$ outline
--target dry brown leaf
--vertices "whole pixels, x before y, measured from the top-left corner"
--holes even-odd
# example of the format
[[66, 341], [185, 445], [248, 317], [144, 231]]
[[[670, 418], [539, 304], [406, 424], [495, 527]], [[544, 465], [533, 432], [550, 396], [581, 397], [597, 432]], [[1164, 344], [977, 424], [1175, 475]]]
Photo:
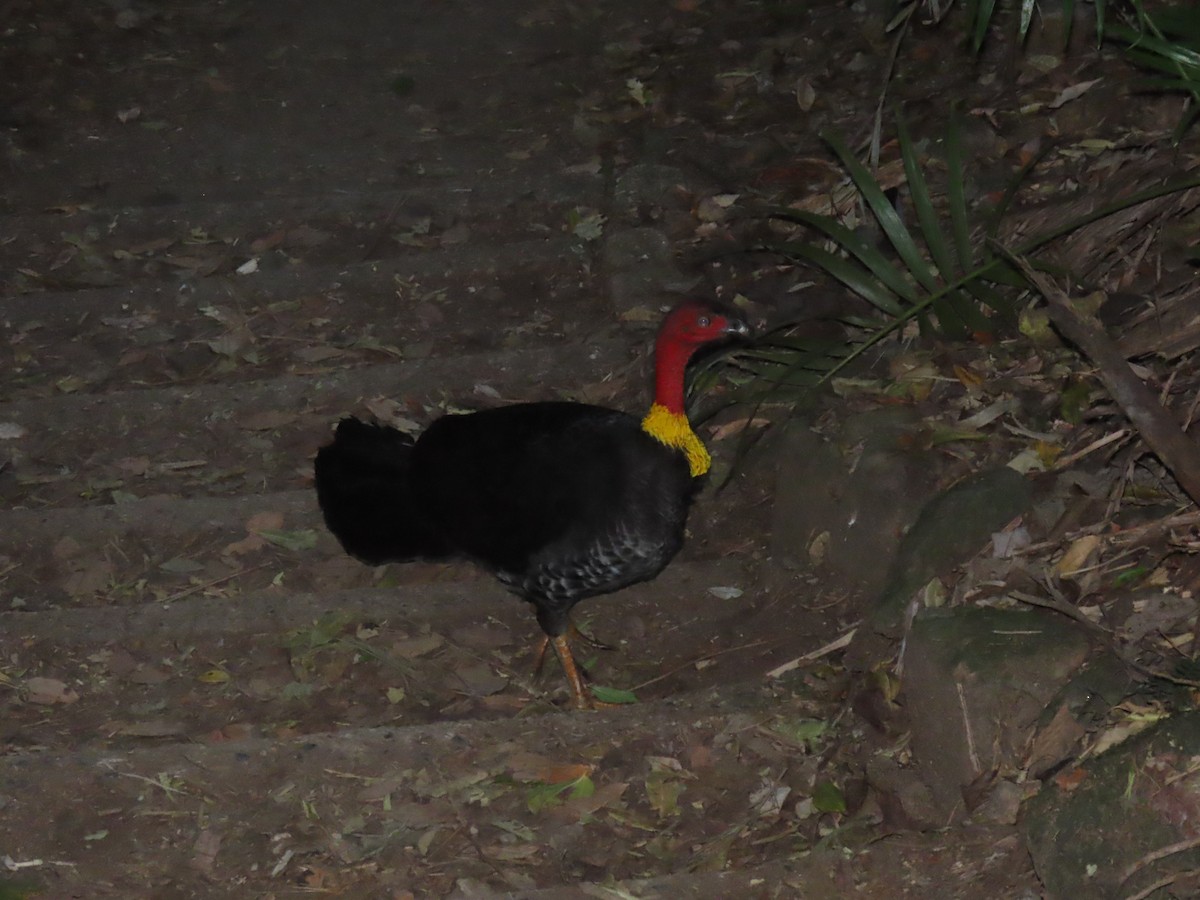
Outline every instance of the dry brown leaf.
[[248, 533], [245, 538], [228, 544], [222, 550], [220, 554], [236, 556], [258, 551], [267, 545], [267, 541], [260, 536], [260, 532], [268, 531], [278, 531], [282, 529], [285, 521], [283, 514], [277, 511], [264, 511], [253, 515], [246, 521], [245, 526]]
[[179, 737], [187, 734], [187, 727], [182, 722], [166, 719], [154, 719], [119, 726], [115, 733], [125, 736], [147, 738]]
[[279, 229], [265, 236], [258, 238], [251, 242], [250, 247], [251, 254], [260, 254], [279, 246], [283, 243], [287, 233], [284, 229]]
[[594, 815], [598, 810], [618, 807], [622, 797], [628, 786], [627, 782], [615, 782], [598, 787], [590, 796], [574, 798], [548, 810], [548, 814], [553, 818], [572, 822], [576, 822], [586, 817]]
[[212, 874], [216, 856], [219, 851], [222, 837], [211, 829], [205, 829], [200, 832], [193, 846], [193, 855], [189, 861], [191, 867], [206, 875]]
[[1077, 721], [1064, 703], [1049, 724], [1037, 733], [1030, 751], [1027, 766], [1030, 774], [1035, 778], [1048, 771], [1068, 758], [1086, 732], [1083, 726]]
[[1085, 568], [1102, 543], [1100, 535], [1085, 535], [1071, 544], [1055, 567], [1055, 572], [1061, 578], [1071, 578]]
[[392, 645], [391, 653], [401, 658], [411, 660], [430, 653], [439, 648], [445, 643], [444, 638], [437, 634], [430, 634], [419, 637], [399, 640]]
[[24, 683], [25, 696], [28, 702], [42, 705], [71, 704], [79, 701], [79, 694], [59, 679], [44, 677], [35, 677], [27, 679]]
[[515, 754], [509, 761], [507, 768], [516, 780], [527, 782], [538, 782], [546, 784], [560, 784], [573, 782], [592, 773], [595, 769], [594, 765], [580, 763], [576, 764], [557, 762], [540, 755], [522, 751]]
[[61, 586], [69, 595], [76, 598], [90, 596], [107, 588], [112, 582], [115, 575], [115, 566], [106, 560], [80, 560], [73, 563], [74, 570], [63, 579]]
[[771, 420], [765, 417], [745, 417], [708, 428], [711, 441], [721, 441], [733, 434], [740, 434], [744, 429], [765, 427], [771, 424]]
[[137, 476], [143, 476], [149, 471], [151, 464], [149, 458], [145, 456], [138, 457], [128, 457], [120, 459], [116, 463], [116, 467], [127, 474]]
[[245, 526], [248, 532], [255, 533], [266, 531], [276, 531], [283, 528], [285, 520], [284, 514], [277, 511], [263, 511], [253, 515], [246, 521]]

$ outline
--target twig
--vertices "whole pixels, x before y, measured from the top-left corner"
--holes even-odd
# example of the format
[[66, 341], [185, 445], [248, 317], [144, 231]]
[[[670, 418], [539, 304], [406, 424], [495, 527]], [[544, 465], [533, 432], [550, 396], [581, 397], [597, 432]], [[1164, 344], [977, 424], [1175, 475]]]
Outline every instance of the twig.
[[1085, 456], [1113, 442], [1124, 439], [1131, 432], [1127, 429], [1121, 429], [1091, 443], [1083, 448], [1057, 460], [1052, 469], [1056, 471], [1067, 468]]
[[971, 720], [967, 707], [967, 701], [964, 687], [961, 682], [956, 682], [957, 695], [966, 738], [968, 754], [973, 773], [977, 775], [982, 771], [975, 742]]
[[1110, 631], [1087, 617], [1083, 612], [1073, 605], [1063, 600], [1045, 598], [1019, 591], [1010, 591], [1008, 595], [1019, 601], [1030, 605], [1048, 609], [1073, 619], [1079, 622], [1091, 630], [1110, 636]]
[[1194, 837], [1156, 849], [1150, 852], [1126, 868], [1122, 875], [1121, 882], [1122, 884], [1143, 868], [1166, 857], [1200, 847], [1200, 837]]
[[182, 599], [203, 590], [267, 567], [274, 563], [264, 563], [259, 565], [228, 574], [204, 583], [195, 585], [168, 596], [159, 602], [166, 604]]
[[838, 638], [808, 653], [793, 659], [767, 672], [765, 677], [771, 679], [779, 677], [798, 668], [803, 665], [817, 660], [831, 653], [844, 648], [850, 644], [857, 630], [857, 626]]
[[764, 639], [703, 655], [629, 689], [631, 692], [635, 692], [668, 678], [680, 672], [693, 667], [698, 663], [730, 653], [741, 651], [770, 643]]
[[1173, 873], [1162, 878], [1148, 886], [1144, 889], [1126, 898], [1126, 900], [1145, 900], [1162, 888], [1170, 885], [1183, 878], [1197, 874], [1197, 870], [1191, 870], [1187, 871]]

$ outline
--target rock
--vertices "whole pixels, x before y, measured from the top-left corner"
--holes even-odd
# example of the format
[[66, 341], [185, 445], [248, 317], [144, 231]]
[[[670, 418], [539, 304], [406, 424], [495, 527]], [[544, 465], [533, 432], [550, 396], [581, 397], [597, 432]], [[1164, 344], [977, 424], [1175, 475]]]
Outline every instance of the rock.
[[[877, 409], [850, 417], [839, 432], [836, 445], [798, 421], [789, 425], [777, 451], [776, 486], [772, 533], [772, 556], [776, 562], [788, 568], [803, 569], [814, 563], [823, 579], [831, 575], [850, 589], [874, 596], [883, 588], [903, 534], [913, 524], [935, 485], [938, 471], [936, 459], [928, 451], [903, 449], [902, 437], [921, 423], [914, 412], [902, 409]], [[820, 537], [819, 549], [812, 543]]]
[[1196, 896], [1195, 872], [1200, 866], [1200, 850], [1195, 825], [1200, 803], [1200, 773], [1195, 762], [1200, 753], [1200, 713], [1188, 712], [1171, 718], [1070, 771], [1062, 774], [1025, 805], [1023, 827], [1033, 862], [1050, 898], [1108, 898], [1142, 896], [1152, 883], [1171, 884], [1164, 896]]
[[978, 473], [956, 484], [928, 502], [900, 545], [887, 578], [887, 584], [871, 615], [871, 625], [877, 631], [890, 634], [898, 630], [905, 606], [913, 594], [935, 577], [968, 560], [986, 544], [992, 534], [1029, 510], [1032, 502], [1032, 493], [1028, 481], [1020, 474], [1007, 466]]
[[929, 610], [916, 617], [905, 648], [902, 697], [911, 725], [913, 758], [944, 821], [966, 812], [962, 790], [995, 772], [1019, 770], [1036, 726], [1047, 707], [1085, 660], [1090, 644], [1081, 629], [1066, 618], [1043, 612], [962, 607], [949, 610]]

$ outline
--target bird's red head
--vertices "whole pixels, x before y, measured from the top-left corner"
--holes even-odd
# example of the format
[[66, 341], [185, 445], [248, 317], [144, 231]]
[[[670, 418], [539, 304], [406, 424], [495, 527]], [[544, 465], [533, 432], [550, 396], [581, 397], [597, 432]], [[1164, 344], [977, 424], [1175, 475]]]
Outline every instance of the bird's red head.
[[670, 311], [662, 323], [655, 345], [656, 377], [656, 390], [655, 403], [666, 407], [671, 413], [682, 414], [684, 410], [684, 375], [687, 363], [695, 351], [701, 347], [735, 335], [745, 336], [750, 333], [747, 324], [730, 309], [712, 302], [691, 298], [679, 304]]
[[665, 318], [660, 328], [658, 344], [665, 342], [694, 349], [732, 335], [748, 335], [748, 326], [732, 310], [704, 300], [690, 299], [675, 306]]

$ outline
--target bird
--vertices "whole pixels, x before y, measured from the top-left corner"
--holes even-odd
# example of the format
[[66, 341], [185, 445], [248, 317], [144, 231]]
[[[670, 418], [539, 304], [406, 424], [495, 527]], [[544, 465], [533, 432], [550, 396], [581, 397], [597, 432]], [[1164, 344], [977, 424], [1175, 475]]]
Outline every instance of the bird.
[[368, 564], [465, 558], [490, 570], [505, 588], [533, 605], [543, 636], [537, 653], [538, 667], [552, 646], [567, 680], [573, 708], [603, 707], [586, 693], [569, 642], [577, 634], [570, 611], [580, 601], [655, 578], [682, 548], [689, 507], [712, 458], [688, 421], [685, 403], [686, 366], [699, 349], [750, 334], [747, 323], [734, 310], [712, 300], [688, 299], [673, 307], [662, 321], [654, 345], [654, 400], [645, 416], [570, 400], [525, 402], [438, 417], [416, 438], [390, 426], [348, 417], [338, 422], [333, 441], [319, 450], [313, 463], [316, 494], [326, 525], [348, 554]]

